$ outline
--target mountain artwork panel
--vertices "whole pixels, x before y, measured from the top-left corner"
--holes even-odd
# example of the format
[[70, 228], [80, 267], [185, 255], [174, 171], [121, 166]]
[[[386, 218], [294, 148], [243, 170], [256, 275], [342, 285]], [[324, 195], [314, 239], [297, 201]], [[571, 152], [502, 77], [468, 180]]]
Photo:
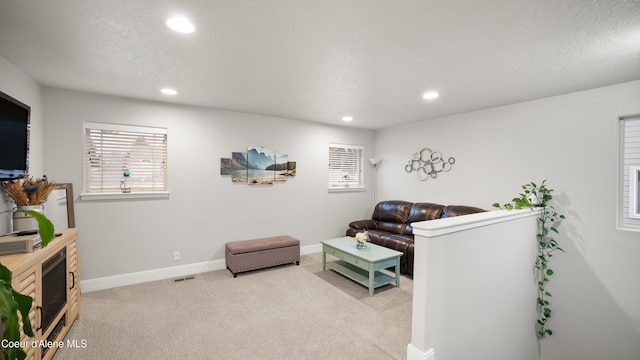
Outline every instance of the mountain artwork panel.
[[276, 162], [276, 155], [274, 149], [262, 147], [249, 147], [247, 153], [247, 160], [248, 164], [247, 179], [247, 184], [272, 184], [275, 180], [275, 171], [274, 167]]
[[232, 179], [232, 182], [247, 182], [247, 163], [246, 154], [238, 152], [233, 152], [231, 158], [221, 158], [220, 167], [220, 175], [230, 175]]
[[276, 154], [274, 149], [263, 147], [248, 147], [247, 153], [232, 152], [232, 158], [220, 158], [220, 175], [231, 176], [233, 182], [243, 182], [249, 184], [272, 184], [275, 182], [284, 182], [296, 175], [296, 162], [288, 160], [288, 154]]

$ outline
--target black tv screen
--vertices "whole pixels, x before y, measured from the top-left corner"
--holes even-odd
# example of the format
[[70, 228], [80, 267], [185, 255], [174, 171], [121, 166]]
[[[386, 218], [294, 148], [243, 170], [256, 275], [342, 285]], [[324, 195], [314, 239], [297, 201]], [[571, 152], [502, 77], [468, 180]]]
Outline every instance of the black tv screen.
[[30, 128], [30, 107], [0, 91], [0, 181], [22, 177], [28, 175], [29, 132]]

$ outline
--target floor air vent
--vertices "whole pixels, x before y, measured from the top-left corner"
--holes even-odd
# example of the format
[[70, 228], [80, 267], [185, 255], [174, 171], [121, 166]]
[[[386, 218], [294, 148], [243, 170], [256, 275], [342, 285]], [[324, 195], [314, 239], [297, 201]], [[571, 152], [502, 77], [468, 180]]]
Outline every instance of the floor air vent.
[[195, 276], [190, 276], [182, 278], [174, 279], [174, 282], [180, 282], [184, 281], [191, 280], [195, 279]]

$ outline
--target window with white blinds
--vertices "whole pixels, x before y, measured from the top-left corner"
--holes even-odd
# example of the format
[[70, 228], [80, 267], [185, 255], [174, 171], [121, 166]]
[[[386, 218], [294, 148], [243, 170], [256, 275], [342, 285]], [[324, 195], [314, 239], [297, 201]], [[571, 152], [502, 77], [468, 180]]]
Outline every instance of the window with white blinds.
[[329, 190], [363, 189], [363, 147], [354, 145], [329, 144], [329, 173], [328, 186]]
[[619, 177], [621, 181], [620, 186], [620, 211], [619, 222], [621, 227], [640, 230], [640, 116], [633, 116], [635, 117], [622, 118], [620, 122], [620, 173]]
[[124, 187], [133, 192], [167, 191], [167, 129], [161, 128], [85, 122], [85, 193], [121, 192]]

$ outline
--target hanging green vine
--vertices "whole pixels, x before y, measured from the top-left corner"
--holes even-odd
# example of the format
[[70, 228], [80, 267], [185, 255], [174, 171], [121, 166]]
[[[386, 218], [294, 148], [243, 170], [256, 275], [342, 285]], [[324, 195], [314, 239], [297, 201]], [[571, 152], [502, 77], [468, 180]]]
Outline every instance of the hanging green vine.
[[517, 197], [512, 199], [512, 203], [501, 205], [497, 203], [492, 204], [495, 207], [509, 210], [516, 209], [532, 208], [530, 209], [540, 208], [541, 212], [537, 222], [537, 256], [534, 266], [538, 291], [537, 302], [538, 317], [536, 325], [538, 339], [542, 339], [553, 333], [548, 327], [547, 323], [552, 314], [551, 305], [548, 299], [552, 295], [546, 288], [551, 277], [554, 273], [549, 263], [554, 252], [559, 251], [565, 252], [553, 237], [553, 233], [559, 233], [556, 227], [565, 216], [556, 212], [553, 206], [548, 203], [553, 199], [552, 190], [546, 186], [546, 179], [539, 186], [533, 182], [522, 186], [523, 192]]

